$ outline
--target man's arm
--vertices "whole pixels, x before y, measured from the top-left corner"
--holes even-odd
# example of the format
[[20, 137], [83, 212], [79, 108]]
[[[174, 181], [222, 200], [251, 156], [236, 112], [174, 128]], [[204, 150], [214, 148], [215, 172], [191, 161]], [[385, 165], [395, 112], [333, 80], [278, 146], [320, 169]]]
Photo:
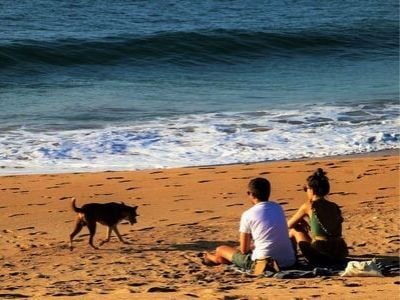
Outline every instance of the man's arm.
[[246, 254], [250, 252], [251, 250], [251, 234], [247, 233], [240, 232], [240, 236], [239, 241], [240, 239], [240, 244], [239, 249], [242, 254]]

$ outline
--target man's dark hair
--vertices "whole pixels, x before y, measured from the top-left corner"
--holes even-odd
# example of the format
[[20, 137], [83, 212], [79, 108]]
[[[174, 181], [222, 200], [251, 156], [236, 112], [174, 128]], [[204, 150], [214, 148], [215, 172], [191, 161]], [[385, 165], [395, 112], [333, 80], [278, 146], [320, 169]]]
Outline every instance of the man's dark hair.
[[270, 183], [267, 179], [258, 177], [260, 178], [255, 178], [250, 181], [248, 185], [249, 192], [251, 192], [255, 198], [256, 198], [260, 201], [268, 201], [270, 195], [271, 189]]

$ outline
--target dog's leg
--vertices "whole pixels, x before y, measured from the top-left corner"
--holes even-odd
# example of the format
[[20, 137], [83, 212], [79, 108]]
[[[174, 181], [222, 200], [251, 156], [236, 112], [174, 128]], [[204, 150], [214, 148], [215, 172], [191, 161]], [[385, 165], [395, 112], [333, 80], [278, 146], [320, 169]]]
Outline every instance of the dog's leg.
[[70, 235], [70, 248], [71, 252], [73, 250], [73, 246], [72, 245], [73, 239], [81, 230], [85, 224], [81, 219], [81, 218], [78, 217], [76, 223], [75, 228], [71, 234]]
[[110, 228], [115, 232], [117, 236], [120, 241], [121, 242], [125, 244], [129, 244], [129, 243], [124, 241], [122, 237], [117, 228], [117, 225], [115, 225]]
[[94, 249], [98, 249], [98, 247], [94, 246], [93, 241], [94, 236], [96, 232], [96, 221], [87, 221], [87, 225], [89, 230], [89, 236], [90, 234], [89, 241], [89, 245], [93, 247]]
[[106, 239], [100, 242], [100, 246], [104, 244], [105, 243], [110, 241], [111, 235], [112, 230], [110, 226], [108, 226], [107, 229], [107, 235]]

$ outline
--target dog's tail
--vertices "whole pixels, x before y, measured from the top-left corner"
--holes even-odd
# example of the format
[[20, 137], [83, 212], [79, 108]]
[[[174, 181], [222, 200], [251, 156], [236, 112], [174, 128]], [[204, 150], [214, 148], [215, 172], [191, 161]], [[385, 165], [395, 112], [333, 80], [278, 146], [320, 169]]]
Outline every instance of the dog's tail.
[[77, 199], [73, 197], [71, 200], [72, 200], [71, 203], [71, 204], [73, 211], [78, 212], [76, 213], [81, 213], [84, 211], [80, 208], [78, 208], [75, 204], [76, 200]]

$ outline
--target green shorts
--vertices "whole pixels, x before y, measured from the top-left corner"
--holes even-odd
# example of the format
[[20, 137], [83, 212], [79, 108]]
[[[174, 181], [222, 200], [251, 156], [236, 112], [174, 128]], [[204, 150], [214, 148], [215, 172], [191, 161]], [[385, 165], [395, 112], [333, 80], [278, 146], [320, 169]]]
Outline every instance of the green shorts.
[[235, 253], [234, 254], [232, 258], [232, 263], [238, 267], [242, 268], [246, 270], [250, 270], [252, 266], [253, 262], [251, 258], [251, 253], [247, 254], [243, 254], [239, 251]]

